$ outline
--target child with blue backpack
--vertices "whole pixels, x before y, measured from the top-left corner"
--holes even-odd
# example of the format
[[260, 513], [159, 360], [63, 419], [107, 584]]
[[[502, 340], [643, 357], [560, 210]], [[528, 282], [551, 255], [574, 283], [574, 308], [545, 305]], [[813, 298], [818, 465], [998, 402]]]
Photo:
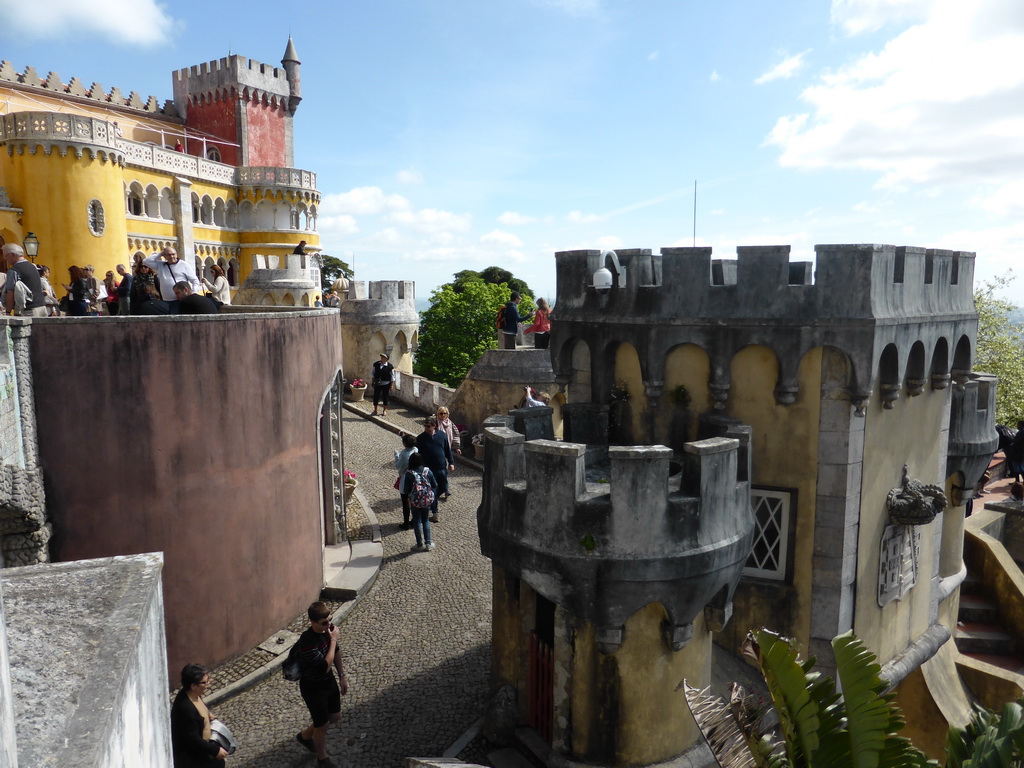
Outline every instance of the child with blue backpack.
[[409, 456], [408, 467], [402, 485], [402, 492], [408, 496], [412, 514], [412, 522], [416, 543], [410, 550], [415, 552], [430, 551], [435, 548], [432, 540], [429, 516], [431, 507], [436, 498], [437, 482], [431, 470], [424, 465], [423, 457], [417, 452]]

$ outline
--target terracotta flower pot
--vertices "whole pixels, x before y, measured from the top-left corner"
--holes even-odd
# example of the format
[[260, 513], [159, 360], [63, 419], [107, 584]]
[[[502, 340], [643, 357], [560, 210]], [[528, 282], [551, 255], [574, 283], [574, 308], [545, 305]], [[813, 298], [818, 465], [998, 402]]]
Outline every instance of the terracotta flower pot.
[[353, 402], [358, 402], [363, 401], [364, 397], [367, 387], [363, 387], [359, 388], [351, 387], [351, 392], [347, 396], [348, 399]]

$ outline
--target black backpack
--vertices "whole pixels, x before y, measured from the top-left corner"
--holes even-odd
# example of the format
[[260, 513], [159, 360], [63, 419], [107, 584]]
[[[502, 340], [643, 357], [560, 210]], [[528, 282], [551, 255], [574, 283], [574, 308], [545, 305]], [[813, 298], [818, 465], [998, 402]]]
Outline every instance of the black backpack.
[[298, 640], [292, 646], [282, 667], [282, 674], [285, 680], [290, 681], [299, 681], [302, 676], [301, 656], [298, 650]]

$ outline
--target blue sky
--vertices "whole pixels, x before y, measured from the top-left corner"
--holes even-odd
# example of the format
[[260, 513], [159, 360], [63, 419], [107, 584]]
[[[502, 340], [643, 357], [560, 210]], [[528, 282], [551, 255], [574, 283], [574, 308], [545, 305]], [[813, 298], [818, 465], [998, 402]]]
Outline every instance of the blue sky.
[[236, 53], [277, 65], [291, 33], [302, 63], [303, 100], [296, 117], [296, 165], [317, 172], [321, 194], [320, 231], [325, 251], [355, 261], [358, 279], [415, 279], [420, 298], [460, 269], [503, 265], [547, 297], [554, 294], [554, 251], [574, 248], [657, 247], [693, 244], [694, 180], [697, 184], [696, 244], [713, 246], [716, 257], [734, 256], [736, 245], [791, 244], [796, 256], [810, 257], [815, 243], [876, 242], [978, 251], [978, 278], [987, 280], [1012, 268], [1024, 244], [1024, 8], [1020, 0], [807, 0], [691, 2], [687, 0], [420, 0], [291, 4], [132, 0], [39, 0], [33, 3], [0, 0], [0, 58], [25, 66], [170, 99], [170, 70]]

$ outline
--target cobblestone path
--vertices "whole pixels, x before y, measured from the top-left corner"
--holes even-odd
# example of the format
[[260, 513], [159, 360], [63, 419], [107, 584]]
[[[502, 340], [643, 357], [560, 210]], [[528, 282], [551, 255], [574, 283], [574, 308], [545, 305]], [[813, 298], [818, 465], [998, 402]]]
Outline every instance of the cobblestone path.
[[[384, 561], [376, 584], [342, 625], [342, 647], [350, 689], [342, 704], [342, 723], [330, 727], [328, 752], [338, 765], [354, 768], [399, 768], [406, 756], [439, 756], [482, 715], [487, 695], [490, 658], [491, 571], [489, 562], [480, 555], [475, 513], [480, 500], [481, 474], [458, 465], [451, 477], [452, 499], [441, 505], [440, 520], [432, 534], [438, 549], [428, 553], [410, 553], [414, 533], [400, 530], [401, 504], [394, 485], [393, 451], [402, 445], [396, 435], [346, 411], [343, 425], [346, 468], [356, 470], [361, 488], [378, 515], [384, 544]], [[295, 733], [309, 721], [297, 687], [276, 673], [266, 681], [215, 708], [215, 713], [231, 727], [241, 747], [227, 762], [228, 768], [279, 768], [315, 765], [315, 758], [294, 740]]]

